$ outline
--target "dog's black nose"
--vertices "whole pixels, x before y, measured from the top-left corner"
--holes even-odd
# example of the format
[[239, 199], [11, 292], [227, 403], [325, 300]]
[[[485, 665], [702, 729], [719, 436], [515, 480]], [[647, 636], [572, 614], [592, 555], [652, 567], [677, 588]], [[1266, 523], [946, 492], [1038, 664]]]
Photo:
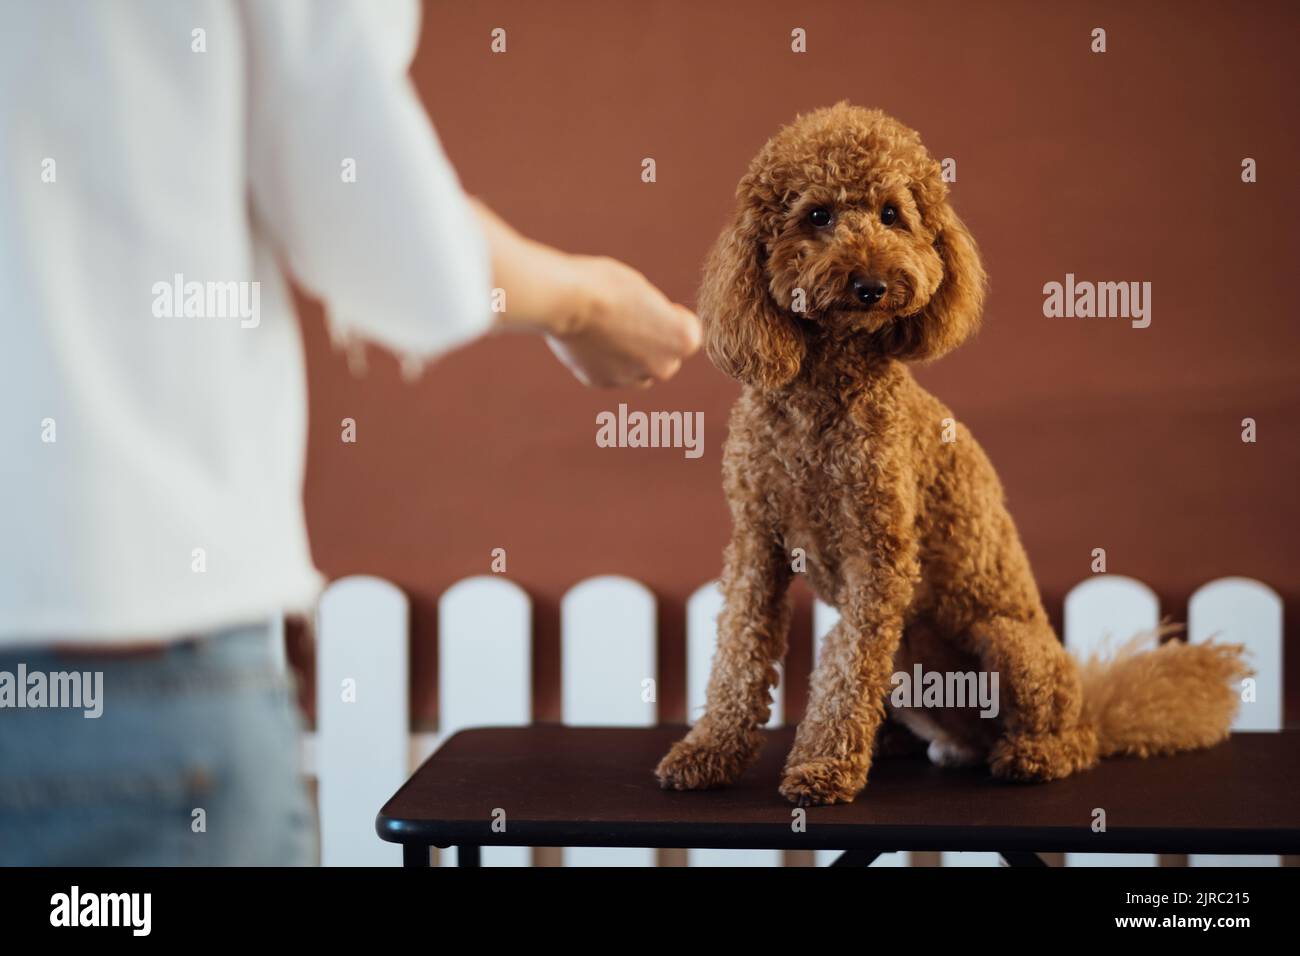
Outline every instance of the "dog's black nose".
[[885, 294], [887, 290], [887, 284], [881, 279], [877, 277], [868, 277], [854, 276], [852, 280], [852, 288], [855, 295], [860, 302], [866, 305], [872, 305], [879, 301]]

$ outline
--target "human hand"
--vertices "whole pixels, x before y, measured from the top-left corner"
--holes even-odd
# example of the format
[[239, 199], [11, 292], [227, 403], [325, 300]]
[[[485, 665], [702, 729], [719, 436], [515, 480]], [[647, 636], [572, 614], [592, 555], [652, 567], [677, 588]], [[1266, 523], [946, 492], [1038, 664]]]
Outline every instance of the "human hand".
[[688, 308], [672, 302], [638, 271], [612, 258], [580, 256], [571, 258], [573, 298], [572, 314], [562, 319], [546, 339], [553, 352], [583, 384], [600, 387], [645, 386], [671, 378], [679, 369], [683, 359], [695, 353], [701, 345], [701, 322]]
[[689, 309], [671, 302], [637, 270], [612, 258], [569, 254], [522, 236], [483, 204], [474, 202], [492, 254], [494, 282], [507, 293], [508, 308], [498, 314], [498, 327], [544, 333], [553, 352], [583, 384], [603, 387], [644, 386], [672, 377], [684, 360], [700, 348], [702, 332], [699, 320]]

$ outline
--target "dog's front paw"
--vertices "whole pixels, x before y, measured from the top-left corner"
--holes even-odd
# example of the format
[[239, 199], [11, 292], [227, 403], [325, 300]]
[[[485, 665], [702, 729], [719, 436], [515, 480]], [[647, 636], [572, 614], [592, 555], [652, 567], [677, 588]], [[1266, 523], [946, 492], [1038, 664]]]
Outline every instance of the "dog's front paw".
[[657, 766], [655, 773], [663, 789], [695, 790], [726, 786], [737, 780], [756, 755], [756, 748], [727, 746], [712, 742], [696, 742], [688, 737], [674, 744]]
[[851, 802], [866, 784], [866, 769], [846, 760], [835, 758], [816, 758], [789, 766], [785, 770], [779, 792], [789, 800], [800, 806], [806, 806]]

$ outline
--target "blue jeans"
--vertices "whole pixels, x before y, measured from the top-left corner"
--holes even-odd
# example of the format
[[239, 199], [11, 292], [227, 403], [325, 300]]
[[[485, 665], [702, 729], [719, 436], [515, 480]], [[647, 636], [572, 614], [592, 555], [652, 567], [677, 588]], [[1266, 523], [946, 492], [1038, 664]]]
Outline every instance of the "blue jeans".
[[308, 865], [316, 862], [316, 824], [300, 768], [300, 719], [289, 680], [276, 664], [268, 626], [258, 625], [219, 632], [162, 649], [153, 655], [115, 658], [100, 654], [56, 653], [46, 649], [0, 649], [0, 671], [16, 675], [21, 662], [28, 673], [102, 672], [102, 715], [87, 719], [86, 708], [0, 708], [0, 865]]

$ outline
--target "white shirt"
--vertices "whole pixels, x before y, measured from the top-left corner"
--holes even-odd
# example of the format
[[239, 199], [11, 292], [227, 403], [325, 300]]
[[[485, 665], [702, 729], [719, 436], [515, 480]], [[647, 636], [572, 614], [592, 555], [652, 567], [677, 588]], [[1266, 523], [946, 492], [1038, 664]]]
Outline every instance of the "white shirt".
[[406, 75], [418, 36], [417, 3], [327, 0], [135, 0], [129, 3], [24, 0], [5, 4], [0, 44], [0, 644], [172, 639], [312, 604], [323, 582], [311, 562], [302, 503], [307, 408], [302, 347], [284, 270], [325, 302], [332, 327], [379, 341], [408, 356], [432, 357], [484, 331], [490, 323], [490, 266], [484, 238]]

